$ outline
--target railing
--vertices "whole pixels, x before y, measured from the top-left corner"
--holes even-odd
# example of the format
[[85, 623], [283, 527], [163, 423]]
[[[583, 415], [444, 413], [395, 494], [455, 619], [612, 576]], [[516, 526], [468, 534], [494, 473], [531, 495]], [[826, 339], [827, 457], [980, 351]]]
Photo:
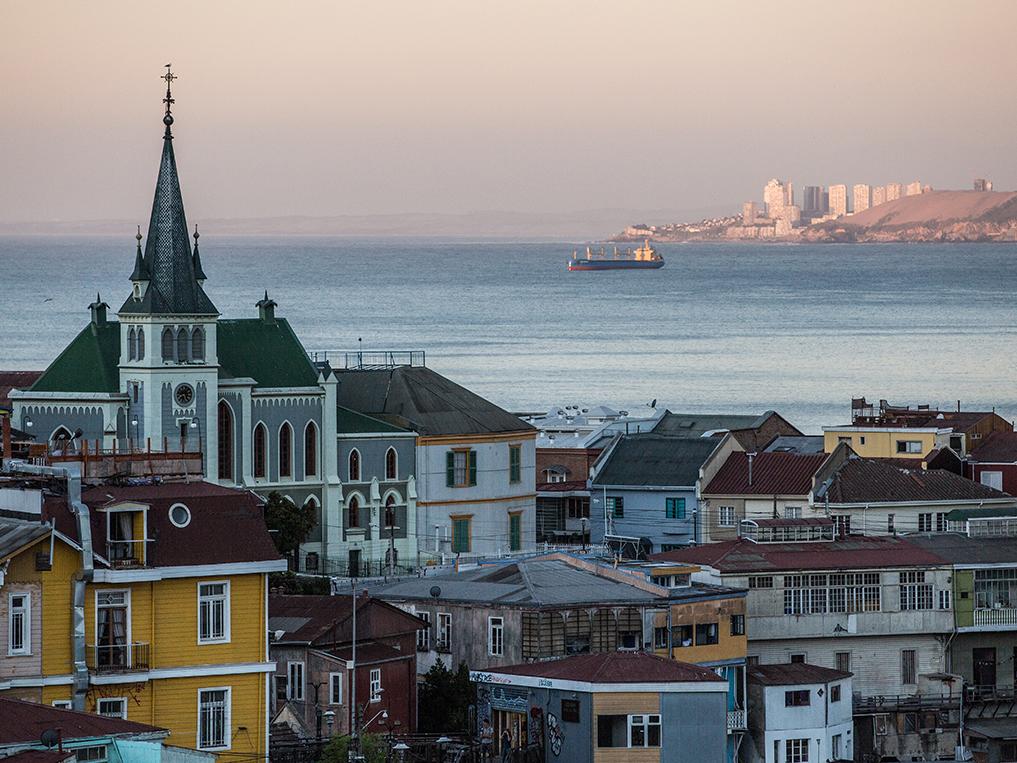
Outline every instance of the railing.
[[421, 350], [389, 351], [338, 351], [320, 350], [307, 353], [310, 359], [315, 364], [327, 362], [334, 368], [366, 370], [395, 368], [401, 366], [426, 366], [426, 352]]
[[727, 727], [728, 731], [747, 730], [746, 709], [738, 709], [727, 712]]
[[106, 557], [114, 569], [129, 569], [145, 567], [145, 540], [121, 540], [117, 541], [106, 541]]
[[114, 673], [145, 670], [149, 670], [149, 643], [136, 643], [127, 644], [105, 645], [91, 645], [87, 647], [86, 661], [88, 670], [94, 673]]
[[959, 695], [920, 694], [908, 695], [877, 695], [864, 697], [857, 694], [853, 696], [853, 707], [856, 714], [863, 713], [881, 713], [899, 710], [936, 710], [953, 708], [959, 706]]
[[983, 608], [974, 610], [974, 626], [987, 625], [1012, 625], [1017, 626], [1017, 608], [1011, 607], [1002, 607], [998, 608]]

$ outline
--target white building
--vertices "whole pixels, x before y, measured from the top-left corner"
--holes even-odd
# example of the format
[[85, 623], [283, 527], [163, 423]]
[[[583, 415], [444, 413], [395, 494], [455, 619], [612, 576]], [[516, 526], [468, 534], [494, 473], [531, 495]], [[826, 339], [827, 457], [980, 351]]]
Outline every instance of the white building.
[[853, 759], [852, 716], [852, 673], [804, 663], [776, 665], [755, 665], [748, 668], [749, 723], [751, 740], [745, 748], [745, 759], [750, 763], [800, 763], [822, 761], [844, 761]]

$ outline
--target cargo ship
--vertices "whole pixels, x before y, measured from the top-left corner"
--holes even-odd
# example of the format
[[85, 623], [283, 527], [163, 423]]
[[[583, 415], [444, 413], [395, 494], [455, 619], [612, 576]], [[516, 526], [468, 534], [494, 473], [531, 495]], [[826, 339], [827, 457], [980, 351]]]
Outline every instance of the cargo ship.
[[665, 260], [649, 245], [648, 240], [644, 240], [643, 246], [636, 249], [620, 252], [616, 246], [611, 254], [602, 249], [597, 253], [588, 246], [584, 256], [582, 256], [575, 250], [568, 262], [568, 271], [631, 269], [658, 269], [664, 266]]

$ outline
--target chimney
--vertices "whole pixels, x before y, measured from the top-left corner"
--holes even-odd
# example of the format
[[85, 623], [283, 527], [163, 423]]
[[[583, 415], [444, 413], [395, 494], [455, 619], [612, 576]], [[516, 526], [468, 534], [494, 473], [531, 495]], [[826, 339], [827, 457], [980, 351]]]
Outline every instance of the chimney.
[[263, 299], [258, 301], [256, 305], [259, 311], [259, 319], [266, 324], [276, 324], [274, 312], [277, 303], [270, 299], [266, 289]]
[[2, 454], [3, 458], [8, 459], [12, 457], [12, 442], [10, 416], [6, 414], [0, 413], [0, 427], [2, 427]]
[[754, 452], [747, 453], [748, 465], [748, 485], [751, 487], [753, 484], [753, 463], [756, 453]]
[[108, 305], [102, 301], [100, 296], [97, 292], [96, 301], [89, 305], [92, 326], [99, 327], [105, 326], [107, 319], [107, 311]]

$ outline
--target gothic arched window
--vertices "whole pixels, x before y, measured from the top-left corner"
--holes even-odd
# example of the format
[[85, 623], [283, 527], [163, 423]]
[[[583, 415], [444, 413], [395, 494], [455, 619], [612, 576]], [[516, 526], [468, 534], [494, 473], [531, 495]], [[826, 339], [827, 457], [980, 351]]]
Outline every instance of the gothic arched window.
[[392, 446], [386, 451], [385, 462], [385, 476], [386, 480], [394, 480], [398, 479], [398, 472], [397, 455], [396, 451]]
[[143, 327], [139, 327], [137, 333], [137, 360], [143, 360], [145, 356], [145, 333]]
[[131, 327], [128, 332], [127, 342], [128, 346], [128, 358], [131, 362], [137, 359], [137, 342], [136, 333], [134, 327]]
[[205, 360], [205, 335], [202, 327], [195, 327], [191, 334], [191, 352], [190, 357], [194, 360]]
[[395, 496], [390, 494], [386, 500], [385, 509], [385, 528], [394, 528], [395, 524], [395, 507], [396, 501]]
[[264, 423], [260, 423], [254, 428], [253, 439], [253, 462], [254, 477], [257, 479], [264, 479], [267, 475], [267, 431]]
[[224, 399], [218, 403], [218, 468], [220, 480], [234, 481], [233, 462], [234, 447], [233, 442], [233, 421], [232, 410]]
[[175, 342], [173, 328], [166, 326], [163, 331], [161, 338], [161, 343], [162, 357], [163, 361], [171, 361], [175, 359]]
[[304, 474], [305, 478], [317, 475], [317, 454], [318, 434], [317, 425], [313, 422], [309, 422], [306, 427], [304, 433]]
[[186, 327], [180, 327], [177, 332], [176, 345], [176, 350], [177, 362], [183, 363], [189, 359], [190, 339], [189, 332]]
[[279, 470], [279, 477], [292, 477], [292, 447], [293, 437], [292, 428], [288, 422], [282, 424], [279, 430], [278, 440]]
[[354, 449], [349, 453], [348, 466], [348, 480], [352, 482], [359, 482], [361, 478], [361, 472], [360, 455], [358, 450]]
[[350, 498], [348, 509], [348, 527], [359, 527], [359, 502], [356, 496]]

